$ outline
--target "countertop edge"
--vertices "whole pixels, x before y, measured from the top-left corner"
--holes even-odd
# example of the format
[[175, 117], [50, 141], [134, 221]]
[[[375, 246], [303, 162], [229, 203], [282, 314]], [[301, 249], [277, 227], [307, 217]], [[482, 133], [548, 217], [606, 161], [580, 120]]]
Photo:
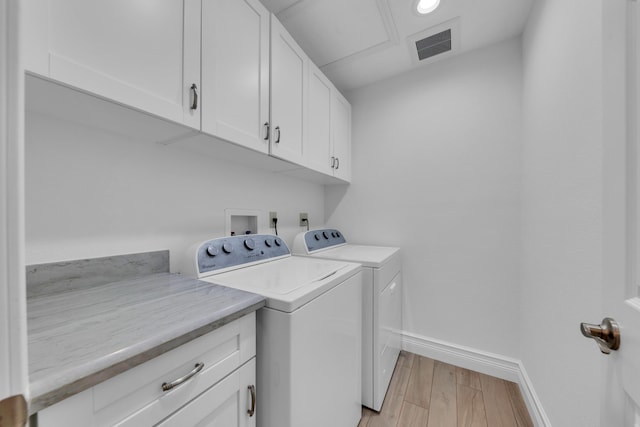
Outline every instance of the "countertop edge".
[[32, 415], [43, 409], [90, 388], [100, 383], [143, 363], [217, 329], [265, 306], [265, 301], [263, 297], [261, 300], [232, 313], [197, 328], [189, 332], [180, 335], [158, 345], [124, 359], [112, 365], [95, 372], [71, 383], [66, 384], [37, 396], [31, 396], [29, 404], [29, 415]]

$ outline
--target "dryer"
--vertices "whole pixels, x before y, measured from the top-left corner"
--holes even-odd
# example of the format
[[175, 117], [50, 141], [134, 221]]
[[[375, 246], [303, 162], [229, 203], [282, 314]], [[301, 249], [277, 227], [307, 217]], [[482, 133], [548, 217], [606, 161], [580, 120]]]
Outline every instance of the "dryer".
[[260, 427], [296, 427], [357, 426], [361, 416], [361, 342], [362, 270], [360, 264], [315, 258], [292, 257], [286, 243], [275, 235], [246, 235], [213, 239], [194, 245], [188, 252], [183, 272], [201, 280], [263, 295], [267, 304], [257, 312], [257, 352], [256, 356], [257, 422]]
[[363, 278], [362, 387], [362, 404], [376, 411], [380, 411], [401, 347], [402, 315], [402, 283], [400, 249], [395, 247], [356, 245], [347, 242], [342, 232], [335, 229], [317, 229], [298, 234], [294, 240], [292, 254], [311, 258], [355, 262], [360, 263], [363, 267]]

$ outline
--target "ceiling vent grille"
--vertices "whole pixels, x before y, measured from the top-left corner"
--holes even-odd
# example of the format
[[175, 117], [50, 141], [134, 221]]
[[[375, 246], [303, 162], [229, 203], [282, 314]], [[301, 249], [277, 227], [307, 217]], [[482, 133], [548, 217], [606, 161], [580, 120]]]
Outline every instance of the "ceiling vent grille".
[[441, 32], [417, 41], [415, 43], [419, 60], [421, 61], [439, 54], [450, 51], [452, 48], [452, 33], [450, 28]]

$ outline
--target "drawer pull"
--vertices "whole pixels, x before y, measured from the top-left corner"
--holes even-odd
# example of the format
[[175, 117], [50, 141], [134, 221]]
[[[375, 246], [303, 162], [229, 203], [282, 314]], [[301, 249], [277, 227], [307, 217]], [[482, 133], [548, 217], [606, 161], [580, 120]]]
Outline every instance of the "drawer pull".
[[162, 384], [162, 391], [168, 391], [178, 386], [187, 381], [201, 371], [204, 367], [204, 363], [196, 363], [196, 364], [193, 370], [184, 376], [175, 380], [171, 382], [167, 383], [166, 382]]
[[269, 138], [270, 128], [269, 122], [265, 122], [263, 126], [264, 128], [264, 135], [263, 139], [266, 140], [270, 139]]
[[194, 82], [191, 87], [192, 95], [192, 104], [190, 108], [192, 110], [197, 110], [198, 106], [198, 97], [197, 86]]
[[247, 411], [249, 415], [249, 417], [252, 417], [255, 413], [256, 399], [256, 395], [255, 386], [253, 385], [249, 385], [248, 388], [250, 392], [251, 396], [251, 408]]

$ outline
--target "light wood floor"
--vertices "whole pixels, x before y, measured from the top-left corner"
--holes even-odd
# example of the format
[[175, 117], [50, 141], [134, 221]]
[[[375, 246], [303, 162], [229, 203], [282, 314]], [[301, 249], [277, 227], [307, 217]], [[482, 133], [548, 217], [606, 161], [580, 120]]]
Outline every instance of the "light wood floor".
[[406, 352], [401, 352], [385, 399], [380, 414], [363, 407], [363, 416], [358, 427], [499, 427], [534, 427], [517, 384]]

